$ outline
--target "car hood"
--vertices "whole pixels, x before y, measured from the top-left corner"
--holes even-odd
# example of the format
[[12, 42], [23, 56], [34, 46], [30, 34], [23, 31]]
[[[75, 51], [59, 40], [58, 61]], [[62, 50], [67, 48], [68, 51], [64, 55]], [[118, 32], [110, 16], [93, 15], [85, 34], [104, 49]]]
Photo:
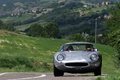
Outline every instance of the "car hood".
[[64, 52], [65, 56], [65, 60], [63, 61], [70, 61], [70, 62], [74, 61], [72, 62], [76, 61], [80, 62], [81, 61], [82, 62], [87, 61], [91, 61], [90, 58], [90, 54], [93, 52], [87, 51], [70, 51], [72, 52], [68, 51], [66, 51]]

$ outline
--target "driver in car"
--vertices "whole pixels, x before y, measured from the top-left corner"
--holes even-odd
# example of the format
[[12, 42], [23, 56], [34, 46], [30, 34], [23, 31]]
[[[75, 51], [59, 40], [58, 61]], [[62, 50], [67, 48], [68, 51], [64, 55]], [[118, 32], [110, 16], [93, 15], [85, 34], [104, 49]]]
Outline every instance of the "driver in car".
[[91, 49], [90, 45], [86, 45], [86, 49], [84, 50], [91, 51]]

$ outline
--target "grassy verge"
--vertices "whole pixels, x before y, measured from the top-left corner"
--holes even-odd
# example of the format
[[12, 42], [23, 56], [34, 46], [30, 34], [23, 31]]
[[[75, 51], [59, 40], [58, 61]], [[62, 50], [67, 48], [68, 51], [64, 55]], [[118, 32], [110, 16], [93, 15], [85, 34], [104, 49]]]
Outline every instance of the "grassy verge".
[[117, 61], [115, 60], [118, 59], [114, 56], [117, 55], [117, 51], [113, 48], [109, 46], [106, 45], [96, 44], [96, 46], [98, 50], [102, 55], [102, 73], [105, 74], [111, 74], [115, 72], [116, 68]]
[[120, 80], [120, 72], [118, 71], [114, 72], [113, 74], [109, 75], [105, 78], [99, 77], [98, 77], [94, 80]]

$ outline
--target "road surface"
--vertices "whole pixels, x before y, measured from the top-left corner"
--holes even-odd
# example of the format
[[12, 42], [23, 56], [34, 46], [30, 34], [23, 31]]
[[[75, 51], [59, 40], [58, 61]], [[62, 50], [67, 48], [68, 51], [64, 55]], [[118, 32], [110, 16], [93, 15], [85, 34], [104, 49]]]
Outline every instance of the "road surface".
[[[0, 76], [0, 80], [90, 80], [95, 78], [97, 77], [92, 74], [73, 74], [65, 73], [65, 75], [61, 77], [55, 77], [54, 78], [53, 73], [1, 73]], [[101, 77], [106, 77], [106, 75], [102, 75]]]

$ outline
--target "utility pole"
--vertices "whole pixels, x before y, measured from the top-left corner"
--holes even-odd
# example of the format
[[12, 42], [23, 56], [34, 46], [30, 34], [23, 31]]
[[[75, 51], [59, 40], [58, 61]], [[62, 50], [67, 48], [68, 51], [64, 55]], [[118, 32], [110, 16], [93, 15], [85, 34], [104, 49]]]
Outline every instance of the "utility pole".
[[97, 17], [95, 20], [95, 45], [97, 41]]

